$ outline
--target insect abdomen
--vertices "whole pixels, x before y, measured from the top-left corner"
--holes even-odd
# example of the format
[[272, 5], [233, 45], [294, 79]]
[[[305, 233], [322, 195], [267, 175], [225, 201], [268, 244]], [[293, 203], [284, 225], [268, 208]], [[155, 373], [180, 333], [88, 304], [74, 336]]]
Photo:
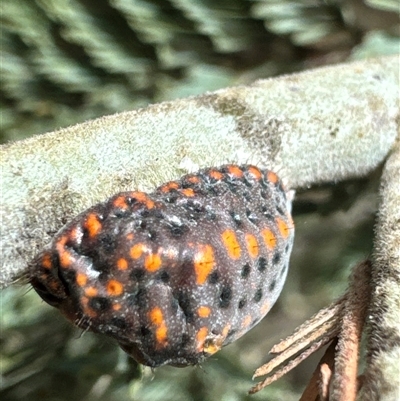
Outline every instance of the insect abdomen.
[[257, 323], [269, 310], [277, 299], [285, 280], [294, 234], [294, 229], [285, 192], [279, 179], [273, 172], [248, 165], [227, 165], [219, 168], [204, 169], [163, 185], [153, 193], [131, 192], [120, 193], [83, 213], [60, 231], [51, 244], [38, 259], [38, 265], [32, 270], [32, 283], [44, 299], [60, 308], [70, 319], [91, 330], [113, 336], [127, 352], [140, 362], [150, 366], [169, 364], [180, 366], [195, 364], [241, 336]]

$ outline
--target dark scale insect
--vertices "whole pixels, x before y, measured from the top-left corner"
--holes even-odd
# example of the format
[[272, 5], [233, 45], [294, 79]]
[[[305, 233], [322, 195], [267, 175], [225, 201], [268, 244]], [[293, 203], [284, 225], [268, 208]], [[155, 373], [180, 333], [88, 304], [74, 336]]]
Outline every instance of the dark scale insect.
[[164, 184], [150, 194], [136, 191], [120, 193], [82, 213], [57, 234], [50, 245], [40, 254], [31, 269], [31, 284], [46, 302], [56, 307], [79, 327], [114, 337], [125, 351], [139, 362], [152, 367], [168, 364], [182, 366], [197, 364], [244, 334], [264, 317], [276, 300], [285, 281], [294, 235], [294, 227], [290, 212], [290, 203], [280, 181], [275, 173], [249, 165], [226, 165], [219, 168], [208, 168]]

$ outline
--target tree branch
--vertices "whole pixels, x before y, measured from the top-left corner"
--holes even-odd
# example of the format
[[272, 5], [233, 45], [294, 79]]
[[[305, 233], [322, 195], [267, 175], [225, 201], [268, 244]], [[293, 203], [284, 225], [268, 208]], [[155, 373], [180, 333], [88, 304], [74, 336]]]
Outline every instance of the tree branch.
[[323, 68], [294, 75], [259, 81], [252, 85], [230, 88], [192, 98], [158, 104], [142, 109], [105, 117], [61, 130], [3, 146], [1, 150], [1, 181], [2, 185], [1, 226], [2, 265], [0, 273], [0, 287], [6, 287], [25, 271], [30, 260], [50, 240], [52, 235], [70, 218], [89, 206], [120, 190], [130, 189], [151, 190], [155, 185], [201, 167], [229, 162], [248, 162], [271, 168], [279, 174], [289, 187], [298, 187], [328, 180], [338, 180], [367, 173], [384, 159], [396, 138], [399, 57], [394, 56]]
[[400, 263], [400, 134], [399, 139], [392, 153], [386, 163], [382, 178], [381, 195], [375, 241], [372, 275], [373, 291], [367, 322], [369, 326], [369, 333], [367, 347], [367, 361], [363, 385], [359, 400], [372, 401], [393, 401], [400, 400]]

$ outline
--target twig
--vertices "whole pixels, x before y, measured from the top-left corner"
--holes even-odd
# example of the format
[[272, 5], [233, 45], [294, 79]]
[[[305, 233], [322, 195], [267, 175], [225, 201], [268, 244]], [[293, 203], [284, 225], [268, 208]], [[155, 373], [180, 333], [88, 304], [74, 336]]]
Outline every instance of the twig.
[[[336, 337], [339, 331], [340, 321], [340, 313], [345, 298], [343, 297], [320, 311], [311, 318], [296, 329], [294, 333], [273, 347], [274, 352], [279, 349], [282, 351], [269, 362], [256, 370], [253, 378], [265, 375], [268, 375], [263, 381], [259, 383], [250, 390], [251, 394], [255, 393], [273, 382], [277, 380], [299, 364], [306, 358]], [[276, 372], [272, 373], [276, 368]]]
[[334, 366], [334, 362], [335, 350], [337, 343], [337, 339], [334, 339], [328, 347], [325, 352], [313, 374], [310, 380], [299, 401], [317, 401], [319, 396], [320, 401], [326, 401], [328, 396], [329, 386], [330, 380]]
[[276, 372], [257, 384], [249, 390], [249, 394], [253, 394], [259, 391], [275, 381], [279, 379], [297, 366], [315, 352], [328, 343], [332, 339], [327, 336], [313, 343], [304, 351], [299, 355], [297, 357], [288, 359], [285, 364], [279, 368]]
[[367, 354], [366, 367], [359, 399], [363, 401], [374, 401], [378, 400], [395, 401], [400, 400], [400, 262], [400, 137], [397, 145], [387, 161], [384, 169], [380, 194], [381, 198], [379, 209], [374, 246], [372, 277], [371, 308], [369, 308], [367, 322], [369, 329], [367, 343]]
[[[266, 378], [251, 389], [249, 393], [255, 393], [284, 375], [313, 353], [336, 337], [310, 380], [301, 400], [314, 401], [319, 393], [322, 400], [327, 399], [331, 401], [355, 401], [358, 389], [357, 375], [359, 350], [366, 311], [370, 295], [371, 261], [364, 261], [355, 267], [351, 276], [348, 290], [340, 299], [320, 311], [296, 329], [294, 333], [273, 347], [273, 351], [278, 353], [271, 361], [256, 370], [253, 378], [266, 375]], [[334, 352], [334, 368], [332, 354]], [[333, 391], [328, 391], [331, 385]]]
[[[270, 353], [280, 353], [286, 350], [290, 346], [309, 335], [312, 339], [316, 331], [322, 325], [327, 323], [326, 329], [334, 327], [340, 316], [340, 311], [343, 306], [345, 300], [345, 296], [343, 296], [329, 305], [329, 306], [324, 308], [319, 311], [304, 323], [299, 326], [292, 334], [272, 347]], [[260, 373], [261, 376], [264, 373]]]
[[323, 364], [321, 367], [320, 374], [319, 391], [320, 397], [320, 401], [329, 401], [329, 388], [333, 372], [331, 367], [327, 364]]
[[347, 298], [342, 313], [341, 330], [339, 335], [338, 344], [335, 360], [335, 372], [333, 377], [332, 390], [330, 401], [355, 401], [358, 388], [357, 380], [359, 351], [360, 347], [362, 332], [371, 291], [370, 281], [371, 277], [371, 261], [366, 261], [359, 264], [353, 271], [350, 281]]

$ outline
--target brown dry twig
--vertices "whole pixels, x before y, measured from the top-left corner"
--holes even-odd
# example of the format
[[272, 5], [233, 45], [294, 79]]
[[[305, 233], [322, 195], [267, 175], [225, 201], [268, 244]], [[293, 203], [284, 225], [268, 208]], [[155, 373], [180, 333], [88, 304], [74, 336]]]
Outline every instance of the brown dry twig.
[[335, 351], [337, 343], [337, 339], [334, 339], [331, 343], [326, 350], [324, 355], [321, 359], [300, 399], [299, 401], [317, 401], [319, 396], [320, 401], [326, 401], [328, 396], [329, 385], [334, 367], [334, 363]]
[[340, 312], [343, 307], [344, 301], [344, 297], [340, 299], [320, 311], [296, 329], [294, 333], [273, 347], [270, 353], [277, 353], [277, 355], [270, 361], [256, 370], [253, 378], [267, 375], [267, 377], [252, 388], [249, 393], [254, 394], [273, 382], [277, 380], [295, 367], [306, 358], [328, 343], [338, 335], [340, 324]]
[[[294, 333], [274, 346], [270, 353], [278, 354], [269, 362], [257, 369], [253, 377], [268, 376], [250, 390], [251, 394], [259, 391], [287, 373], [312, 354], [323, 346], [332, 341], [330, 346], [319, 364], [302, 396], [301, 401], [312, 401], [328, 399], [332, 401], [355, 401], [357, 393], [357, 374], [360, 343], [370, 294], [371, 261], [364, 261], [356, 266], [350, 280], [350, 285], [344, 296], [319, 312], [296, 329]], [[332, 391], [328, 390], [332, 384]]]
[[342, 313], [341, 328], [335, 360], [335, 373], [333, 376], [331, 401], [355, 401], [357, 394], [357, 378], [359, 353], [361, 338], [371, 291], [370, 281], [371, 279], [371, 261], [366, 261], [359, 264], [354, 270], [350, 281], [350, 285]]

